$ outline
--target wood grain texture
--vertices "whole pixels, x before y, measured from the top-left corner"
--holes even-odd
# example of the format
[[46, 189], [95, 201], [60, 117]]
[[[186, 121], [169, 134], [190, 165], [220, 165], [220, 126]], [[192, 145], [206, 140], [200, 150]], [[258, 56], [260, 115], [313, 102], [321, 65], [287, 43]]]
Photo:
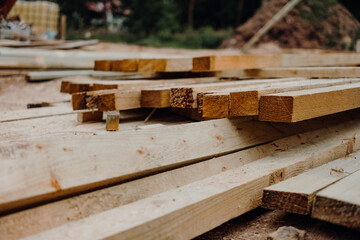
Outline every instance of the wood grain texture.
[[360, 171], [358, 171], [319, 192], [316, 196], [312, 213], [312, 217], [318, 219], [339, 225], [360, 230], [360, 183], [359, 185], [360, 177]]
[[192, 59], [190, 58], [168, 58], [166, 59], [141, 59], [139, 60], [138, 69], [139, 72], [191, 72], [192, 70]]
[[112, 61], [108, 60], [95, 60], [94, 65], [94, 70], [97, 71], [111, 71], [111, 67]]
[[295, 77], [318, 78], [355, 78], [360, 76], [360, 67], [288, 67], [286, 68], [270, 68], [252, 69], [238, 70], [222, 71], [217, 73], [217, 77], [230, 78], [282, 78]]
[[[305, 54], [258, 55], [223, 56], [211, 56], [195, 58], [193, 60], [193, 71], [219, 71], [241, 69], [277, 68], [282, 67], [313, 67], [336, 66], [336, 67], [343, 66], [355, 66], [360, 64], [360, 54], [356, 53], [331, 53], [311, 54], [307, 53]], [[235, 77], [231, 75], [237, 74], [235, 72], [222, 76]]]
[[321, 116], [327, 115], [360, 107], [360, 84], [357, 83], [352, 84], [322, 88], [290, 92], [265, 95], [260, 98], [260, 103], [259, 120], [263, 121], [282, 122], [296, 122]]
[[74, 221], [88, 217], [104, 211], [124, 205], [167, 191], [186, 185], [241, 166], [280, 151], [284, 151], [288, 149], [308, 142], [316, 138], [320, 135], [328, 134], [336, 131], [335, 127], [318, 130], [285, 138], [259, 146], [202, 162], [137, 180], [73, 197], [59, 201], [5, 216], [0, 218], [0, 232], [2, 237], [7, 240], [22, 238], [28, 236], [59, 226], [68, 222]]
[[[111, 183], [115, 183], [156, 172], [178, 167], [252, 146], [302, 132], [327, 126], [335, 122], [339, 122], [338, 117], [332, 120], [327, 118], [298, 124], [288, 125], [281, 124], [275, 125], [262, 122], [234, 120], [232, 121], [225, 119], [142, 130], [132, 131], [125, 131], [109, 135], [76, 135], [71, 138], [51, 137], [41, 137], [4, 146], [0, 149], [1, 159], [0, 176], [4, 178], [0, 183], [1, 200], [0, 202], [1, 210], [5, 211], [78, 192], [91, 189]], [[196, 132], [198, 137], [193, 137]], [[15, 183], [9, 185], [9, 181]], [[16, 150], [16, 154], [12, 154]]]
[[[255, 208], [261, 204], [262, 192], [265, 187], [297, 175], [302, 172], [348, 154], [348, 141], [340, 139], [335, 135], [319, 139], [309, 144], [305, 144], [273, 155], [245, 165], [187, 185], [134, 202], [130, 204], [109, 210], [78, 221], [63, 225], [57, 228], [31, 236], [26, 239], [62, 239], [66, 238], [77, 239], [101, 239], [105, 238], [112, 239], [167, 239], [171, 238], [184, 239], [190, 239], [214, 228], [229, 220]], [[105, 223], [99, 228], [98, 222]]]
[[281, 66], [281, 55], [244, 55], [240, 56], [213, 56], [193, 58], [193, 72], [219, 71], [237, 69], [249, 69], [269, 67], [277, 67]]
[[307, 215], [311, 213], [311, 208], [316, 194], [323, 189], [333, 184], [356, 171], [360, 170], [360, 153], [354, 153], [345, 158], [341, 158], [337, 160], [319, 167], [311, 170], [295, 177], [267, 188], [264, 191], [263, 202], [262, 207], [269, 209], [277, 209], [291, 213]]
[[300, 78], [289, 78], [287, 79], [275, 79], [253, 80], [231, 81], [219, 83], [205, 84], [190, 86], [183, 86], [171, 88], [170, 101], [171, 107], [178, 108], [198, 108], [199, 104], [198, 103], [198, 95], [204, 92], [220, 90], [225, 88], [236, 87], [238, 88], [259, 85], [268, 84], [280, 82], [285, 82], [298, 81]]
[[119, 130], [120, 114], [118, 111], [112, 111], [110, 112], [106, 112], [106, 130], [109, 131], [117, 131]]
[[[259, 101], [261, 96], [268, 94], [278, 93], [290, 91], [294, 91], [318, 88], [334, 86], [360, 82], [360, 79], [334, 79], [330, 80], [324, 79], [315, 79], [311, 80], [301, 80], [294, 82], [283, 82], [266, 85], [259, 85], [251, 87], [243, 87], [242, 89], [234, 88], [224, 89], [213, 93], [205, 94], [203, 98], [203, 106], [206, 110], [202, 109], [203, 115], [209, 118], [237, 117], [242, 116], [257, 116], [259, 113]], [[229, 99], [228, 103], [217, 101], [215, 100], [219, 98], [227, 98]], [[223, 108], [228, 108], [228, 112], [223, 112]], [[210, 107], [205, 105], [210, 104]], [[229, 106], [224, 106], [225, 103]]]

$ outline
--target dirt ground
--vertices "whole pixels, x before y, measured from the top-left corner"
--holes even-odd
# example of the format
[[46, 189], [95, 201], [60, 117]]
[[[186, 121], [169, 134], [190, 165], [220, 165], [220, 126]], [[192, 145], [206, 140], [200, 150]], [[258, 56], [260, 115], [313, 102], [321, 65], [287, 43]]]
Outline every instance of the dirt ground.
[[259, 208], [230, 221], [211, 231], [195, 239], [196, 240], [262, 240], [266, 239], [268, 234], [275, 231], [280, 227], [285, 226], [292, 226], [307, 232], [305, 240], [356, 240], [360, 239], [360, 232], [341, 227], [324, 222], [312, 219], [308, 216], [290, 214], [280, 211], [272, 211]]
[[[259, 43], [267, 43], [272, 42], [284, 48], [317, 48], [337, 50], [349, 50], [354, 47], [355, 41], [360, 28], [360, 24], [348, 10], [340, 4], [334, 4], [334, 1], [325, 0], [318, 3], [314, 0], [303, 1], [292, 10], [265, 35], [259, 41]], [[240, 48], [288, 2], [287, 0], [272, 0], [264, 3], [254, 16], [245, 23], [237, 28], [234, 35], [222, 43], [222, 48]], [[326, 10], [322, 11], [310, 4], [323, 4]]]
[[[282, 226], [293, 226], [307, 231], [308, 235], [306, 239], [313, 240], [345, 240], [360, 239], [360, 232], [354, 231], [312, 219], [310, 217], [287, 214], [279, 211], [270, 211], [259, 208], [230, 221], [215, 229], [195, 239], [202, 240], [208, 239], [211, 240], [229, 240], [252, 239], [256, 240], [265, 239], [267, 235]], [[0, 111], [25, 109], [27, 103], [35, 103], [44, 101], [49, 102], [70, 100], [70, 95], [59, 93], [60, 87], [60, 81], [56, 80], [38, 83], [29, 83], [22, 77], [2, 77], [0, 80]], [[145, 52], [168, 53], [190, 55], [223, 54], [228, 54], [232, 55], [239, 54], [239, 50], [196, 50], [162, 49], [150, 48], [120, 44], [101, 43], [95, 46], [90, 46], [85, 48], [86, 50], [135, 52], [140, 51]], [[277, 46], [272, 44], [265, 44], [254, 49], [251, 53], [279, 53], [284, 51]]]

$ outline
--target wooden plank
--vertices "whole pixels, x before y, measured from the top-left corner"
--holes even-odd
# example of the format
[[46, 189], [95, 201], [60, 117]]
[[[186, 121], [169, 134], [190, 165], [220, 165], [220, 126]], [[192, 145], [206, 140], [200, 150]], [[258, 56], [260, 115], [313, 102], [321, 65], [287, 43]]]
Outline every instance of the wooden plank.
[[61, 107], [50, 107], [40, 108], [30, 109], [11, 111], [2, 111], [0, 115], [0, 123], [15, 121], [29, 119], [39, 118], [52, 116], [63, 115], [74, 114], [73, 110], [69, 107], [59, 106]]
[[117, 131], [119, 130], [120, 114], [118, 111], [112, 111], [110, 112], [106, 112], [106, 130], [109, 131]]
[[106, 72], [89, 70], [63, 70], [59, 71], [35, 71], [29, 72], [26, 74], [27, 80], [31, 82], [35, 82], [49, 80], [53, 79], [69, 77], [76, 76], [85, 76], [94, 77], [98, 79], [115, 78], [119, 77], [120, 78], [128, 76], [135, 76], [133, 75], [135, 74]]
[[339, 225], [360, 230], [360, 187], [359, 183], [360, 179], [360, 171], [358, 171], [319, 192], [316, 196], [312, 213], [312, 217], [318, 219], [329, 222]]
[[219, 78], [210, 77], [204, 78], [193, 78], [167, 79], [145, 80], [108, 80], [108, 81], [84, 77], [81, 79], [78, 78], [73, 81], [67, 79], [62, 81], [61, 92], [67, 92], [72, 94], [84, 91], [92, 91], [110, 89], [117, 89], [121, 90], [132, 89], [136, 89], [148, 87], [153, 87], [151, 88], [160, 87], [182, 85], [186, 84], [187, 85], [202, 83], [209, 83], [216, 82], [220, 81]]
[[[317, 119], [313, 121], [290, 125], [286, 124], [271, 124], [262, 122], [224, 119], [141, 130], [125, 131], [109, 135], [75, 135], [70, 138], [63, 138], [59, 136], [51, 136], [19, 141], [18, 142], [0, 147], [0, 179], [0, 190], [2, 198], [0, 198], [0, 210], [6, 211], [56, 198], [106, 185], [165, 170], [186, 165], [267, 142], [298, 133], [329, 126], [344, 120], [343, 116], [333, 118]], [[356, 133], [352, 132], [352, 136]]]
[[355, 83], [344, 86], [337, 86], [322, 88], [274, 94], [265, 95], [260, 98], [259, 120], [263, 121], [282, 122], [296, 122], [348, 110], [358, 108], [360, 107], [360, 83]]
[[360, 64], [360, 54], [356, 53], [332, 53], [310, 54], [293, 54], [271, 55], [251, 55], [229, 56], [211, 56], [195, 58], [193, 60], [193, 72], [219, 71], [241, 69], [277, 68], [282, 67], [308, 67], [317, 66], [321, 67], [328, 66], [355, 66]]
[[138, 59], [125, 59], [121, 60], [115, 60], [111, 62], [111, 71], [120, 72], [137, 72], [138, 70]]
[[111, 61], [109, 60], [95, 60], [94, 65], [94, 71], [111, 71]]
[[141, 59], [139, 60], [138, 69], [139, 72], [191, 72], [193, 67], [192, 62], [192, 58], [168, 58], [166, 59]]
[[115, 90], [104, 90], [84, 92], [72, 95], [72, 100], [73, 110], [92, 109], [97, 109], [102, 112], [108, 111], [136, 109], [141, 108], [141, 90], [130, 90], [124, 91], [113, 89]]
[[356, 171], [360, 170], [360, 153], [355, 153], [345, 158], [342, 158], [309, 171], [292, 178], [285, 181], [264, 189], [263, 202], [262, 207], [269, 209], [277, 209], [291, 213], [306, 215], [310, 214], [312, 205], [316, 194], [323, 189], [333, 184]]
[[200, 85], [188, 86], [180, 86], [175, 88], [171, 88], [170, 99], [170, 106], [176, 108], [198, 108], [198, 103], [197, 98], [199, 93], [210, 91], [215, 91], [221, 89], [233, 87], [239, 87], [253, 86], [263, 84], [272, 84], [270, 83], [284, 82], [297, 81], [301, 78], [290, 78], [286, 79], [275, 79], [253, 80], [231, 81], [222, 83], [204, 84]]
[[127, 239], [170, 239], [175, 237], [179, 239], [191, 239], [220, 225], [231, 219], [255, 208], [261, 204], [262, 193], [264, 188], [271, 185], [297, 175], [302, 172], [348, 154], [349, 140], [343, 140], [335, 135], [319, 139], [316, 141], [287, 150], [245, 165], [187, 185], [179, 188], [162, 193], [122, 206], [100, 213], [78, 221], [72, 222], [50, 230], [31, 236], [26, 239], [62, 239], [66, 238], [77, 239], [103, 239], [108, 238]]
[[144, 178], [77, 196], [23, 211], [5, 216], [0, 218], [0, 233], [2, 237], [9, 240], [21, 238], [47, 230], [61, 225], [71, 221], [76, 221], [107, 210], [137, 201], [141, 199], [192, 183], [234, 168], [240, 167], [246, 164], [278, 152], [279, 150], [284, 151], [292, 147], [309, 142], [318, 136], [327, 134], [336, 131], [336, 128], [323, 129], [293, 136], [278, 140], [270, 143], [205, 161]]
[[360, 76], [360, 67], [289, 67], [287, 68], [270, 68], [252, 69], [238, 70], [222, 71], [217, 73], [217, 76], [221, 78], [284, 78], [295, 77], [318, 78], [355, 78]]
[[355, 83], [360, 82], [360, 79], [341, 79], [325, 80], [320, 79], [316, 80], [309, 80], [303, 81], [273, 84], [265, 87], [261, 86], [256, 86], [251, 88], [235, 89], [237, 88], [230, 89], [226, 89], [210, 94], [204, 94], [201, 109], [204, 117], [211, 118], [236, 117], [243, 116], [257, 116], [259, 113], [259, 101], [261, 96], [268, 94], [302, 90], [342, 85], [348, 83]]
[[193, 72], [220, 71], [238, 69], [249, 69], [269, 67], [277, 67], [281, 66], [282, 60], [281, 55], [243, 55], [239, 56], [212, 56], [193, 58]]
[[77, 121], [81, 123], [95, 121], [95, 122], [104, 120], [103, 119], [103, 112], [97, 111], [94, 111], [90, 112], [83, 112], [77, 113]]
[[[69, 88], [69, 92], [78, 91], [83, 90], [72, 95], [73, 110], [98, 108], [101, 111], [107, 111], [133, 109], [142, 107], [161, 107], [159, 106], [154, 106], [155, 103], [145, 94], [145, 98], [142, 97], [142, 89], [152, 88], [158, 86], [168, 86], [167, 88], [177, 86], [182, 83], [192, 84], [204, 82], [217, 82], [218, 78], [197, 78], [193, 79], [181, 79], [165, 80], [143, 81], [109, 81], [104, 84], [95, 83], [91, 84], [83, 83], [70, 84]], [[163, 96], [158, 96], [157, 99], [163, 99]], [[110, 89], [108, 90], [98, 90], [99, 89]], [[153, 92], [151, 92], [151, 96], [153, 96]], [[165, 94], [170, 98], [169, 94]], [[98, 91], [90, 91], [92, 90], [96, 90]], [[169, 106], [169, 100], [167, 104]]]

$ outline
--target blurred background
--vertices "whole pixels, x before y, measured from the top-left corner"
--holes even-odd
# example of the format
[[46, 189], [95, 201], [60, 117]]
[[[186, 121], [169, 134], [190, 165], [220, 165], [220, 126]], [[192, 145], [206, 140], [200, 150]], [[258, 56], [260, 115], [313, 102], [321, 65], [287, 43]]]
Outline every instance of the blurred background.
[[[96, 39], [109, 42], [120, 42], [147, 46], [185, 48], [195, 49], [200, 48], [240, 48], [288, 2], [287, 0], [228, 0], [224, 1], [214, 0], [57, 0], [48, 0], [47, 4], [56, 4], [58, 10], [51, 13], [51, 8], [38, 8], [29, 11], [20, 6], [34, 1], [22, 1], [18, 0], [8, 16], [13, 17], [19, 16], [26, 24], [31, 24], [34, 35], [44, 35], [44, 30], [39, 21], [33, 19], [46, 15], [40, 11], [48, 13], [48, 18], [44, 22], [48, 25], [54, 22], [51, 27], [55, 30], [46, 33], [47, 37], [54, 38], [59, 34], [60, 20], [62, 15], [66, 20], [66, 39], [70, 40], [85, 39]], [[272, 28], [270, 32], [261, 38], [258, 44], [271, 43], [282, 48], [316, 48], [338, 50], [353, 50], [360, 35], [360, 2], [352, 0], [303, 0], [294, 9]]]

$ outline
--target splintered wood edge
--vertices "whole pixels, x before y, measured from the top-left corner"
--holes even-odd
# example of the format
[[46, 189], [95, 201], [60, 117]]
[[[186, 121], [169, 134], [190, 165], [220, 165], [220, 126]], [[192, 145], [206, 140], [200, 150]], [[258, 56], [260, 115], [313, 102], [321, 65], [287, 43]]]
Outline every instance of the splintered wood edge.
[[266, 96], [267, 95], [260, 97], [259, 110], [259, 120], [261, 121], [280, 122], [288, 122], [288, 123], [292, 122], [293, 108], [294, 98], [291, 96], [272, 96], [270, 95]]
[[191, 108], [191, 107], [195, 100], [194, 99], [193, 92], [192, 88], [171, 88], [170, 97], [170, 103], [171, 107], [176, 108]]

